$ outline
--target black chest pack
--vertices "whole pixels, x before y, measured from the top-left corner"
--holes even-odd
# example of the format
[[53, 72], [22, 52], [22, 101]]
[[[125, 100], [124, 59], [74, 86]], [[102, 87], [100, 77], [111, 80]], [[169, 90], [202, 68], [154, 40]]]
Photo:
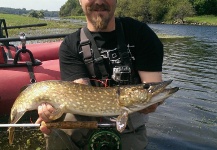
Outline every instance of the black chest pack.
[[[106, 69], [103, 59], [103, 57], [101, 56], [95, 41], [93, 37], [87, 27], [81, 28], [80, 37], [80, 48], [81, 52], [83, 55], [83, 59], [86, 66], [90, 74], [92, 79], [99, 79], [99, 75], [96, 69], [99, 70], [100, 74], [100, 78], [101, 82], [102, 82], [106, 81], [109, 86], [111, 86], [115, 84], [117, 85], [124, 84], [131, 84], [135, 81], [133, 81], [134, 77], [134, 73], [135, 73], [132, 62], [132, 58], [129, 53], [129, 51], [126, 44], [125, 43], [125, 38], [123, 29], [122, 24], [119, 18], [116, 18], [116, 22], [117, 40], [117, 48], [120, 58], [121, 63], [118, 65], [112, 68], [113, 72], [112, 75], [109, 75]], [[99, 83], [95, 82], [94, 83], [95, 86], [101, 86]]]

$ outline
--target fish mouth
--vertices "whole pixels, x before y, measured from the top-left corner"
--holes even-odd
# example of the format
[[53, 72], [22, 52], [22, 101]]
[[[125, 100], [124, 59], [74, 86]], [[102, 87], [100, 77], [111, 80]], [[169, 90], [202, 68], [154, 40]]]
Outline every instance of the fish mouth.
[[165, 89], [164, 88], [164, 92], [168, 92], [168, 94], [172, 94], [178, 91], [179, 89], [179, 87], [173, 87], [175, 88]]
[[171, 84], [173, 80], [167, 80], [167, 81], [152, 83], [145, 83], [143, 86], [143, 88], [148, 90], [149, 93], [152, 93], [153, 96], [158, 94], [164, 92], [168, 93], [170, 95], [178, 91], [180, 89], [177, 87], [166, 89], [167, 86]]

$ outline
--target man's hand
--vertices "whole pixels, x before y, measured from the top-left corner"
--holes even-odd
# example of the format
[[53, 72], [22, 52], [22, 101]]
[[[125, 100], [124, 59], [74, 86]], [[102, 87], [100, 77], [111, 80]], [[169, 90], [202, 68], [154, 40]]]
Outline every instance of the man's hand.
[[[48, 103], [44, 103], [38, 106], [38, 113], [39, 117], [35, 123], [37, 124], [41, 124], [42, 121], [46, 122], [50, 122], [51, 120], [49, 118], [51, 115], [53, 111], [54, 113], [55, 109], [55, 108], [49, 104]], [[90, 85], [89, 79], [87, 78], [81, 78], [79, 79], [78, 79], [74, 81], [72, 81], [76, 83]], [[41, 132], [45, 134], [50, 134], [51, 132], [52, 131], [45, 126], [41, 125], [40, 128]]]
[[144, 109], [139, 111], [141, 113], [147, 114], [153, 112], [155, 112], [158, 106], [162, 104], [163, 102], [164, 101], [151, 105], [148, 107]]
[[[37, 124], [41, 124], [41, 123], [42, 121], [49, 122], [51, 121], [49, 118], [52, 113], [55, 109], [49, 104], [45, 103], [44, 103], [38, 106], [38, 113], [39, 117], [35, 123]], [[41, 125], [40, 128], [41, 132], [45, 134], [50, 134], [51, 132], [52, 131], [45, 126], [43, 126]]]

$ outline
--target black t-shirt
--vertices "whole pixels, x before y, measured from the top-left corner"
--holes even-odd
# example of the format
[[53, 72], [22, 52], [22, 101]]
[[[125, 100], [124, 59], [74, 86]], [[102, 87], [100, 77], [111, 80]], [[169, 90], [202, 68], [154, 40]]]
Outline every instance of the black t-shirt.
[[[162, 71], [163, 55], [163, 46], [161, 42], [153, 31], [144, 23], [142, 23], [131, 18], [120, 18], [123, 26], [125, 38], [125, 42], [129, 51], [135, 59], [134, 63], [136, 71], [148, 71], [153, 72]], [[67, 36], [61, 44], [59, 53], [60, 63], [61, 76], [62, 80], [70, 81], [81, 78], [89, 78], [90, 76], [86, 67], [84, 63], [83, 57], [81, 53], [79, 48], [80, 42], [80, 29], [75, 32]], [[117, 35], [116, 30], [110, 32], [91, 32], [91, 33], [102, 56], [107, 65], [115, 65], [119, 60], [119, 55], [117, 51]], [[107, 71], [111, 74], [111, 69]]]

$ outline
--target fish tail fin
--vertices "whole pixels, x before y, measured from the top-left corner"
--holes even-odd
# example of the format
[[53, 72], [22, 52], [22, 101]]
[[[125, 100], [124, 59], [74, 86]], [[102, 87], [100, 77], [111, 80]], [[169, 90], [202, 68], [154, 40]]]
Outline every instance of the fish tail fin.
[[15, 128], [13, 127], [9, 127], [8, 130], [9, 134], [8, 141], [9, 139], [9, 144], [12, 145], [13, 143], [14, 136], [14, 132]]
[[[23, 112], [16, 113], [15, 116], [11, 114], [10, 120], [10, 124], [12, 124], [17, 123], [24, 114], [26, 111], [21, 111]], [[7, 131], [9, 132], [9, 138], [8, 136], [9, 142], [9, 144], [12, 145], [13, 144], [14, 134], [15, 127], [9, 127]]]

